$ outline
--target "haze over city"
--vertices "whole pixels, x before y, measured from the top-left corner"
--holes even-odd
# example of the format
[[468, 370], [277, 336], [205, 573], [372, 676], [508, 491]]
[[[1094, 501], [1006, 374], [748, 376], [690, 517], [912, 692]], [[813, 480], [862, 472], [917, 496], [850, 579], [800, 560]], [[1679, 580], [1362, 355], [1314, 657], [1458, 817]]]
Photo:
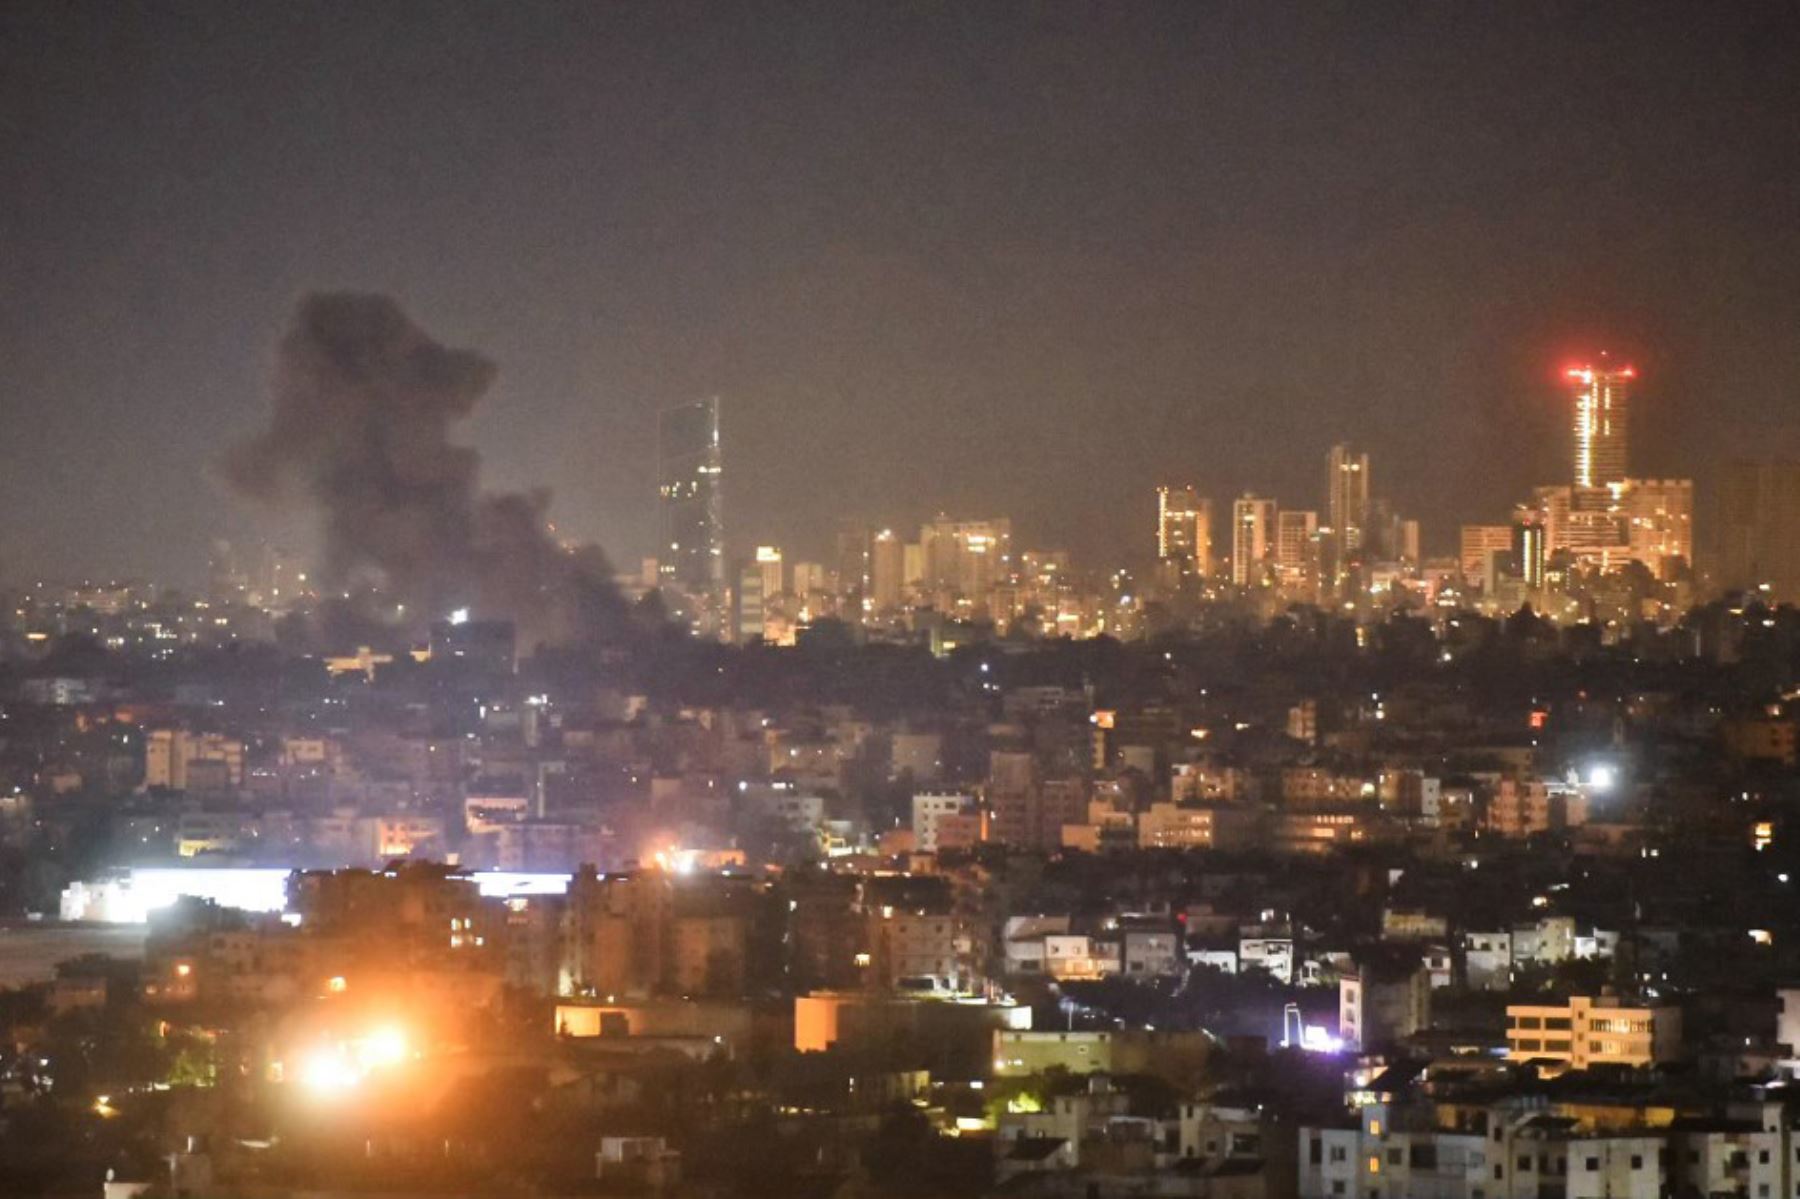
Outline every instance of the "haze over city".
[[569, 3], [565, 1], [15, 3], [0, 6], [0, 1198], [97, 1199], [1800, 1199], [1800, 7], [1749, 3]]
[[729, 446], [732, 552], [771, 540], [818, 556], [845, 512], [878, 523], [1008, 511], [1032, 543], [1066, 546], [1097, 567], [1143, 547], [1150, 484], [1193, 481], [1220, 498], [1251, 489], [1317, 507], [1321, 455], [1341, 439], [1367, 446], [1401, 508], [1424, 513], [1427, 548], [1450, 553], [1455, 530], [1561, 470], [1559, 369], [1607, 348], [1643, 366], [1637, 442], [1647, 474], [1711, 481], [1720, 460], [1749, 451], [1794, 451], [1796, 231], [1787, 216], [1800, 147], [1793, 23], [1778, 8], [1735, 6], [1694, 22], [1691, 5], [1326, 6], [511, 7], [425, 6], [9, 6], [0, 20], [1, 147], [16, 170], [0, 201], [0, 341], [8, 431], [0, 450], [0, 561], [27, 575], [202, 577], [213, 537], [305, 537], [222, 499], [214, 464], [266, 410], [273, 345], [302, 293], [343, 288], [390, 293], [434, 335], [499, 365], [492, 397], [457, 436], [480, 450], [496, 487], [553, 489], [560, 527], [628, 562], [655, 550], [654, 412], [663, 404], [720, 394]]

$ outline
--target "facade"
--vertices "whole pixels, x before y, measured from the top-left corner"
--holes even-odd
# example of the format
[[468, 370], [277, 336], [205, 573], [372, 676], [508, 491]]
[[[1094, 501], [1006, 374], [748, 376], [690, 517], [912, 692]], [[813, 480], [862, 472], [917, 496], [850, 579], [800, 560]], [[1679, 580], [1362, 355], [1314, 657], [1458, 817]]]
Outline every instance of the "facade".
[[1212, 571], [1211, 502], [1200, 497], [1193, 487], [1164, 487], [1157, 488], [1158, 510], [1157, 557], [1164, 572], [1180, 577], [1209, 575]]
[[1431, 976], [1418, 957], [1396, 954], [1378, 961], [1362, 962], [1339, 978], [1339, 1034], [1346, 1046], [1362, 1050], [1395, 1045], [1429, 1026]]
[[1285, 587], [1304, 588], [1316, 585], [1319, 571], [1319, 548], [1317, 543], [1319, 519], [1317, 511], [1282, 509], [1277, 512], [1275, 562], [1280, 580]]
[[[1693, 557], [1693, 483], [1686, 479], [1618, 479], [1601, 486], [1550, 486], [1535, 488], [1532, 501], [1519, 510], [1520, 523], [1541, 532], [1541, 548], [1534, 548], [1534, 556], [1546, 561], [1563, 554], [1586, 566], [1612, 571], [1634, 561], [1644, 564], [1657, 579], [1669, 580]], [[1520, 567], [1528, 572], [1532, 564], [1521, 561]]]
[[722, 456], [718, 397], [711, 397], [662, 409], [658, 425], [658, 465], [662, 542], [658, 553], [659, 580], [677, 602], [674, 607], [700, 631], [716, 635], [721, 631], [726, 585], [726, 565], [724, 556]]
[[1461, 527], [1459, 560], [1463, 577], [1468, 583], [1479, 583], [1485, 593], [1492, 594], [1502, 567], [1512, 553], [1514, 538], [1513, 525], [1465, 525]]
[[1532, 589], [1542, 588], [1545, 584], [1548, 558], [1548, 545], [1546, 532], [1542, 525], [1530, 521], [1512, 525], [1512, 564], [1526, 587]]
[[924, 556], [925, 586], [950, 598], [960, 598], [979, 605], [985, 603], [988, 593], [1010, 573], [1012, 558], [1012, 534], [1010, 518], [996, 518], [984, 520], [958, 521], [942, 516], [922, 527], [920, 542]]
[[[1455, 1199], [1663, 1199], [1683, 1175], [1666, 1136], [1650, 1130], [1603, 1131], [1583, 1128], [1577, 1121], [1528, 1109], [1521, 1111], [1501, 1105], [1475, 1112], [1469, 1128], [1420, 1127], [1396, 1115], [1385, 1103], [1361, 1108], [1354, 1126], [1300, 1128], [1298, 1195], [1303, 1199]], [[1783, 1192], [1732, 1189], [1699, 1193], [1760, 1194], [1770, 1199]]]
[[870, 982], [880, 989], [905, 989], [906, 980], [937, 979], [954, 989], [973, 982], [969, 959], [972, 948], [969, 936], [956, 919], [946, 914], [899, 911], [888, 906], [871, 911], [869, 919], [869, 939], [871, 962]]
[[[179, 729], [156, 729], [145, 737], [145, 787], [174, 790], [235, 788], [243, 784], [244, 748], [242, 740], [213, 733], [195, 733]], [[207, 786], [195, 788], [202, 781]]]
[[914, 847], [921, 853], [937, 853], [941, 848], [962, 847], [971, 843], [966, 831], [967, 822], [973, 821], [979, 831], [980, 815], [975, 797], [965, 793], [918, 793], [911, 800]]
[[1565, 375], [1574, 387], [1574, 486], [1581, 488], [1600, 488], [1629, 478], [1629, 390], [1636, 373], [1632, 366], [1614, 367], [1604, 363], [1570, 368]]
[[767, 628], [767, 603], [773, 594], [765, 590], [765, 576], [756, 564], [749, 564], [740, 571], [733, 599], [734, 616], [733, 639], [741, 644], [750, 644], [764, 640]]
[[1329, 450], [1327, 466], [1327, 513], [1339, 563], [1343, 563], [1361, 551], [1370, 510], [1370, 463], [1368, 454], [1354, 451], [1348, 444], [1337, 444]]
[[1088, 798], [1085, 785], [1081, 779], [1056, 779], [1013, 786], [994, 785], [989, 796], [991, 815], [989, 838], [1013, 847], [1050, 852], [1062, 846], [1064, 826], [1084, 824], [1087, 813]]
[[1274, 565], [1277, 547], [1277, 506], [1275, 501], [1247, 494], [1234, 502], [1232, 529], [1232, 580], [1235, 585], [1245, 587], [1268, 583], [1269, 568]]
[[1677, 1058], [1681, 1040], [1680, 1008], [1628, 1006], [1613, 997], [1576, 997], [1561, 1005], [1507, 1005], [1507, 1051], [1509, 1059], [1563, 1062], [1571, 1069], [1583, 1070], [1596, 1065], [1647, 1066]]
[[1669, 579], [1693, 558], [1693, 481], [1686, 479], [1634, 479], [1627, 482], [1620, 499], [1630, 557], [1648, 567], [1658, 579]]
[[1579, 788], [1535, 778], [1507, 776], [1498, 781], [1488, 803], [1486, 825], [1493, 832], [1503, 837], [1522, 838], [1548, 832], [1578, 827], [1588, 822], [1588, 795]]
[[1253, 809], [1227, 804], [1184, 804], [1157, 802], [1137, 816], [1138, 845], [1143, 848], [1174, 849], [1241, 848], [1254, 837], [1256, 816]]
[[871, 544], [871, 579], [870, 600], [873, 613], [889, 612], [901, 606], [905, 577], [905, 545], [891, 529], [884, 529], [875, 535]]

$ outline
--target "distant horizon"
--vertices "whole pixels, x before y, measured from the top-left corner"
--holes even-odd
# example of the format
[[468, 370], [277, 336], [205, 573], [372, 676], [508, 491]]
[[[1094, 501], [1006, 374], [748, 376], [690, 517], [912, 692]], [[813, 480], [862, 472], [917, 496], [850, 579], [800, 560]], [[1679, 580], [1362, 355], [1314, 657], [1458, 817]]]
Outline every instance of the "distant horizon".
[[1800, 31], [1780, 13], [1657, 3], [1331, 11], [1314, 5], [780, 9], [518, 6], [500, 13], [450, 0], [431, 19], [326, 5], [115, 11], [26, 2], [0, 16], [1, 151], [20, 164], [0, 209], [0, 398], [0, 575], [202, 577], [209, 541], [260, 536], [305, 552], [305, 530], [226, 500], [217, 459], [265, 419], [274, 346], [300, 295], [335, 287], [391, 294], [430, 335], [496, 363], [494, 392], [455, 437], [481, 453], [485, 486], [510, 493], [549, 488], [558, 531], [628, 566], [655, 545], [655, 410], [700, 395], [724, 397], [728, 545], [775, 543], [820, 559], [839, 515], [903, 527], [937, 512], [1011, 516], [1022, 539], [1096, 565], [1143, 553], [1155, 483], [1189, 482], [1219, 503], [1247, 491], [1312, 508], [1327, 447], [1349, 440], [1373, 455], [1377, 491], [1423, 521], [1427, 548], [1447, 553], [1457, 526], [1492, 519], [1532, 485], [1564, 477], [1566, 411], [1555, 371], [1605, 349], [1643, 371], [1632, 441], [1636, 474], [1695, 478], [1705, 517], [1723, 464], [1744, 455], [1800, 455], [1799, 236], [1787, 214], [1800, 164], [1800, 80], [1787, 53]]

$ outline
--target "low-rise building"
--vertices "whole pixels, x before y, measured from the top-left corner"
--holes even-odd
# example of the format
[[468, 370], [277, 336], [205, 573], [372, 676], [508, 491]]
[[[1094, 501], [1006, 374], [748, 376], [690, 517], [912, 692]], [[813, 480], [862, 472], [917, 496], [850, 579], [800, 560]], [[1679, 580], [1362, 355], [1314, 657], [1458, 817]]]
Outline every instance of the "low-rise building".
[[1557, 1062], [1571, 1069], [1584, 1070], [1596, 1065], [1643, 1067], [1677, 1058], [1681, 1041], [1680, 1009], [1673, 1006], [1630, 1006], [1614, 996], [1576, 997], [1561, 1005], [1514, 1004], [1507, 1007], [1507, 1052], [1509, 1059]]

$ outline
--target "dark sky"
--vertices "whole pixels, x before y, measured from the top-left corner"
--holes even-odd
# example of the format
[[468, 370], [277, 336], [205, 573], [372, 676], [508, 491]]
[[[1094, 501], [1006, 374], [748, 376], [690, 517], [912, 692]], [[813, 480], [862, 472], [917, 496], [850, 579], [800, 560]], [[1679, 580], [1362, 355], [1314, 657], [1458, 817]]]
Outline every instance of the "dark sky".
[[1425, 519], [1428, 545], [1449, 546], [1457, 521], [1498, 517], [1523, 488], [1566, 475], [1566, 405], [1554, 373], [1571, 355], [1609, 346], [1641, 366], [1637, 468], [1707, 478], [1729, 454], [1800, 450], [1800, 11], [1786, 4], [1352, 4], [862, 5], [438, 3], [0, 4], [0, 572], [199, 574], [209, 537], [261, 528], [213, 480], [218, 453], [265, 420], [271, 348], [300, 293], [340, 287], [389, 291], [434, 335], [496, 358], [501, 381], [465, 431], [495, 487], [551, 486], [564, 531], [599, 539], [622, 563], [652, 549], [654, 408], [707, 391], [724, 394], [731, 538], [818, 551], [839, 512], [909, 523], [933, 510], [1013, 516], [1025, 544], [1067, 546], [1094, 564], [1147, 546], [1154, 483], [1191, 480], [1219, 502], [1250, 486], [1290, 504], [1317, 505], [1329, 442], [1357, 438], [1374, 454], [1376, 489]]

